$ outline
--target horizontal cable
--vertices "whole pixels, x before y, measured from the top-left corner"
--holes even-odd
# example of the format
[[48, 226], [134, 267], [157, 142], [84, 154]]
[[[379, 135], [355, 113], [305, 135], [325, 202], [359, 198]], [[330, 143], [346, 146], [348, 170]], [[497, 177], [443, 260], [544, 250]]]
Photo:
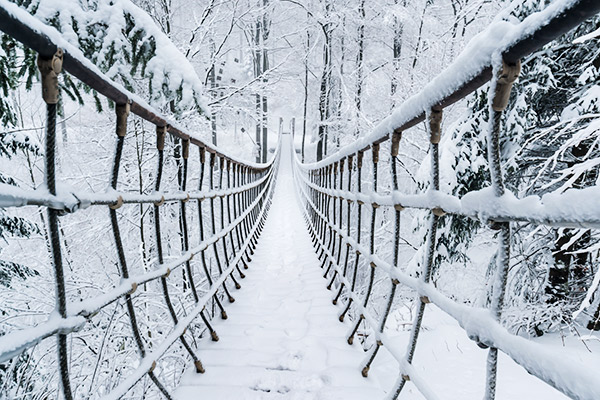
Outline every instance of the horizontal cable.
[[[161, 344], [139, 361], [140, 365], [136, 368], [134, 372], [114, 388], [112, 392], [101, 398], [105, 400], [119, 399], [125, 395], [128, 391], [152, 369], [155, 364], [167, 351], [171, 345], [183, 335], [186, 329], [194, 320], [212, 298], [220, 287], [234, 270], [237, 264], [242, 258], [245, 250], [251, 242], [253, 236], [259, 225], [259, 221], [263, 216], [265, 212], [267, 203], [265, 202], [255, 223], [239, 251], [232, 261], [230, 265], [202, 297], [190, 313], [181, 319]], [[271, 189], [271, 178], [265, 188], [257, 198], [261, 198], [266, 191]]]
[[72, 212], [93, 205], [113, 205], [122, 199], [123, 204], [150, 204], [159, 202], [163, 200], [167, 202], [193, 200], [201, 200], [221, 197], [243, 193], [256, 187], [265, 181], [267, 174], [261, 178], [237, 188], [209, 190], [205, 191], [189, 191], [183, 192], [179, 191], [169, 193], [157, 192], [150, 194], [141, 194], [137, 193], [113, 191], [102, 193], [78, 192], [61, 192], [59, 186], [57, 196], [53, 196], [44, 190], [31, 190], [19, 188], [8, 184], [0, 184], [0, 207], [19, 207], [32, 205], [43, 206], [53, 209]]
[[[37, 344], [45, 338], [59, 332], [66, 333], [80, 330], [88, 320], [102, 309], [122, 297], [131, 292], [134, 286], [138, 287], [153, 280], [157, 279], [171, 271], [175, 270], [204, 250], [224, 237], [246, 218], [259, 203], [262, 197], [268, 189], [268, 184], [242, 214], [226, 227], [170, 262], [160, 265], [154, 270], [141, 275], [122, 280], [119, 285], [104, 294], [76, 303], [71, 303], [67, 305], [69, 317], [59, 326], [54, 318], [50, 318], [45, 322], [33, 327], [8, 333], [0, 337], [0, 363], [8, 360]], [[272, 179], [273, 169], [265, 177]]]
[[[373, 329], [373, 334], [377, 340], [382, 343], [399, 364], [400, 372], [402, 374], [408, 375], [412, 378], [417, 376], [414, 369], [410, 372], [414, 375], [409, 374], [410, 365], [405, 362], [403, 350], [396, 345], [392, 343], [385, 333], [380, 332], [376, 329]], [[344, 275], [342, 270], [336, 261], [336, 258], [326, 245], [316, 233], [309, 221], [309, 228], [315, 233], [318, 244], [337, 272], [337, 276], [345, 287], [350, 289], [353, 285]], [[349, 289], [347, 289], [347, 295], [354, 300], [353, 304], [368, 323], [373, 327], [380, 326], [377, 321], [363, 305], [363, 300], [360, 295]], [[429, 388], [423, 379], [416, 378], [413, 383], [418, 384], [419, 391], [429, 400], [437, 400], [438, 398]], [[313, 211], [317, 212], [321, 219], [325, 216], [317, 210], [313, 202], [307, 196], [306, 192], [302, 189], [302, 195], [310, 205]], [[361, 246], [356, 246], [350, 245], [360, 251], [367, 261], [371, 261], [375, 257], [369, 257], [366, 249]], [[327, 222], [327, 225], [331, 227], [339, 233], [339, 230]], [[346, 234], [343, 240], [348, 243]], [[306, 218], [310, 220], [305, 211]]]
[[384, 195], [377, 193], [356, 193], [345, 190], [325, 188], [309, 181], [305, 176], [301, 175], [305, 183], [313, 189], [327, 196], [351, 202], [389, 207], [399, 206], [403, 208], [428, 210], [439, 209], [448, 214], [456, 215], [478, 219], [484, 222], [524, 222], [555, 227], [581, 228], [588, 229], [600, 229], [600, 204], [596, 199], [600, 197], [600, 187], [595, 186], [582, 189], [571, 189], [561, 194], [553, 193], [546, 194], [541, 197], [534, 195], [519, 199], [507, 190], [501, 198], [495, 196], [491, 187], [469, 192], [461, 198], [435, 190], [428, 190], [421, 194], [407, 194], [397, 191]]

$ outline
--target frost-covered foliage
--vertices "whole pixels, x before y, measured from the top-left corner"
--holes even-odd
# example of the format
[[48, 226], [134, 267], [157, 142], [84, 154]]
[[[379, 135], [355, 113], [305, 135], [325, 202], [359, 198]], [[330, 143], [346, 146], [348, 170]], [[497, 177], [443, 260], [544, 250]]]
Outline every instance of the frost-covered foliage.
[[[6, 128], [17, 126], [17, 115], [13, 98], [14, 92], [20, 84], [20, 79], [27, 75], [32, 76], [28, 68], [28, 63], [24, 62], [20, 65], [21, 60], [17, 55], [18, 44], [11, 38], [2, 34], [0, 50], [0, 123]], [[14, 214], [14, 212], [0, 208], [0, 290], [7, 290], [15, 280], [24, 280], [39, 273], [23, 263], [15, 262], [5, 258], [3, 251], [11, 238], [26, 238], [39, 232], [38, 226], [30, 220]], [[29, 136], [16, 132], [1, 131], [0, 136], [0, 162], [5, 163], [12, 159], [23, 158], [38, 154], [39, 150], [37, 145], [31, 141]], [[19, 382], [19, 375], [16, 371], [26, 365], [29, 358], [26, 354], [13, 360], [13, 369], [5, 364], [0, 364], [0, 382]], [[0, 171], [0, 185], [19, 186], [14, 176]], [[0, 304], [0, 318], [4, 318], [9, 312], [4, 306]], [[7, 332], [0, 324], [0, 336]], [[26, 79], [26, 86], [31, 88], [31, 79]], [[31, 57], [31, 52], [25, 51], [25, 58]], [[0, 388], [0, 393], [4, 392]]]
[[[157, 26], [152, 18], [129, 0], [65, 1], [54, 0], [19, 0], [15, 2], [45, 23], [53, 26], [59, 30], [66, 39], [77, 47], [110, 78], [121, 83], [130, 91], [141, 94], [153, 105], [162, 108], [172, 100], [174, 105], [170, 111], [179, 114], [193, 107], [204, 113], [203, 84], [188, 60], [173, 44], [164, 32]], [[77, 89], [78, 84], [66, 78], [63, 88], [70, 97], [81, 99]], [[97, 106], [101, 107], [101, 100], [95, 95]], [[32, 58], [28, 66], [32, 69]]]
[[[578, 42], [573, 40], [597, 29], [600, 20], [596, 19], [581, 26], [524, 60], [520, 79], [514, 86], [510, 103], [503, 119], [504, 128], [501, 135], [503, 164], [507, 187], [521, 196], [553, 192], [561, 193], [571, 188], [581, 188], [597, 184], [599, 158], [598, 137], [598, 59], [600, 45], [597, 39]], [[565, 323], [572, 324], [574, 314], [588, 293], [588, 305], [579, 322], [590, 328], [597, 326], [592, 321], [597, 310], [597, 288], [591, 285], [595, 270], [597, 236], [588, 230], [535, 228], [526, 225], [515, 229], [511, 273], [508, 289], [508, 309], [504, 316], [512, 329], [537, 334], [558, 329]], [[460, 197], [469, 191], [483, 189], [491, 184], [487, 164], [488, 101], [486, 88], [472, 95], [468, 101], [468, 109], [460, 119], [448, 126], [441, 147], [441, 190]], [[471, 257], [492, 232], [477, 221], [448, 215], [441, 220], [437, 246], [437, 268], [455, 263], [464, 264], [464, 268], [473, 268]], [[522, 18], [541, 6], [537, 2], [524, 4], [512, 13]], [[428, 163], [424, 163], [425, 168], [420, 175], [422, 189], [427, 183]], [[477, 302], [487, 302], [485, 298], [472, 298]], [[489, 266], [493, 268], [492, 256]]]

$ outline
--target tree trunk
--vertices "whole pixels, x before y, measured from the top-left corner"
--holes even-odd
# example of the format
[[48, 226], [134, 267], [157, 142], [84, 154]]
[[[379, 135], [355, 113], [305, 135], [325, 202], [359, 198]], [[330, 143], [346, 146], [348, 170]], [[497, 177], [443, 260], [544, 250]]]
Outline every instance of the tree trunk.
[[[301, 156], [302, 162], [306, 161], [305, 160], [305, 145], [307, 116], [308, 96], [308, 75], [309, 71], [308, 64], [308, 54], [310, 50], [310, 32], [311, 31], [307, 30], [306, 43], [306, 55], [305, 59], [304, 80], [304, 92], [303, 115], [303, 131], [302, 135]], [[306, 17], [309, 18], [309, 16]]]
[[355, 137], [360, 136], [360, 123], [362, 104], [361, 102], [362, 98], [363, 74], [364, 54], [364, 31], [365, 27], [364, 22], [366, 17], [365, 8], [365, 0], [361, 0], [359, 4], [359, 8], [358, 10], [360, 22], [358, 29], [358, 45], [359, 47], [357, 57], [357, 86], [355, 98], [356, 112], [356, 118]]
[[[395, 96], [398, 89], [398, 77], [400, 66], [400, 61], [402, 46], [403, 24], [396, 15], [394, 18], [394, 27], [393, 50], [393, 67], [391, 83], [391, 106], [392, 110], [396, 105], [396, 101]], [[406, 1], [403, 1], [401, 5], [406, 6]], [[398, 5], [398, 0], [395, 0], [395, 4]]]
[[[262, 116], [262, 97], [259, 90], [257, 89], [255, 107], [256, 105], [256, 132], [255, 136], [257, 148], [256, 159], [257, 163], [261, 161], [261, 136], [263, 119]], [[254, 38], [255, 45], [254, 56], [254, 67], [255, 77], [257, 78], [261, 75], [262, 67], [262, 60], [260, 47], [261, 27], [262, 22], [260, 18], [256, 21], [256, 28]]]
[[414, 79], [414, 71], [416, 67], [420, 49], [422, 40], [422, 35], [423, 27], [427, 9], [429, 5], [429, 1], [427, 1], [424, 6], [420, 23], [417, 36], [417, 42], [415, 46], [415, 52], [413, 58], [410, 77], [411, 87]]
[[267, 97], [265, 92], [268, 80], [266, 76], [265, 72], [269, 69], [268, 55], [266, 47], [266, 43], [269, 35], [269, 25], [267, 12], [268, 0], [263, 0], [263, 8], [264, 6], [262, 29], [262, 73], [265, 74], [263, 77], [263, 85], [262, 108], [263, 113], [262, 116], [263, 121], [262, 132], [262, 162], [267, 163], [268, 141], [268, 124], [267, 113], [268, 109], [267, 104]]
[[[329, 118], [329, 101], [330, 91], [329, 89], [331, 69], [331, 44], [330, 35], [331, 37], [330, 25], [328, 24], [325, 28], [324, 33], [325, 39], [323, 60], [324, 58], [324, 65], [321, 79], [319, 103], [320, 125], [319, 123], [318, 135], [319, 139], [317, 145], [317, 162], [324, 158], [323, 157], [327, 155], [327, 125]], [[329, 14], [330, 4], [326, 2], [326, 13], [325, 18], [327, 21]]]

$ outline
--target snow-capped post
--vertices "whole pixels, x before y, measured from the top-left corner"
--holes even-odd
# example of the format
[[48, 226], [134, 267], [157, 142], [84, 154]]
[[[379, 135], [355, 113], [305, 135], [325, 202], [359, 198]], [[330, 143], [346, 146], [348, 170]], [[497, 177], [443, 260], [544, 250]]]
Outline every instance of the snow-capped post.
[[[513, 84], [519, 76], [521, 68], [521, 63], [518, 59], [517, 62], [510, 64], [503, 61], [501, 70], [497, 72], [490, 86], [489, 107], [490, 122], [488, 136], [488, 163], [490, 171], [492, 187], [497, 198], [504, 195], [505, 191], [500, 154], [500, 132], [502, 115], [507, 106]], [[496, 269], [492, 287], [490, 312], [496, 320], [500, 322], [510, 261], [510, 252], [511, 230], [509, 222], [501, 222], [491, 221], [491, 228], [498, 231], [498, 250], [496, 254]], [[490, 346], [487, 360], [485, 400], [494, 400], [496, 389], [498, 350]], [[486, 347], [487, 343], [481, 346]]]
[[[439, 191], [439, 144], [441, 137], [441, 125], [443, 113], [442, 109], [434, 106], [425, 113], [428, 121], [427, 125], [430, 137], [430, 157], [431, 161], [430, 178], [430, 191]], [[438, 220], [443, 214], [443, 210], [434, 207], [431, 211], [426, 239], [424, 260], [423, 261], [421, 279], [423, 285], [429, 284], [433, 266], [433, 261], [435, 249]], [[425, 296], [417, 292], [418, 300], [418, 309], [414, 319], [405, 359], [406, 364], [410, 365], [413, 360], [424, 314], [426, 305], [430, 300]], [[405, 384], [411, 377], [402, 371], [393, 399], [397, 398], [402, 390]]]
[[[38, 54], [37, 63], [41, 76], [42, 96], [46, 106], [47, 115], [45, 165], [45, 182], [50, 194], [56, 197], [56, 118], [59, 96], [58, 75], [62, 72], [63, 51], [59, 47], [51, 58], [44, 58]], [[59, 315], [63, 319], [67, 318], [67, 307], [66, 290], [61, 248], [61, 241], [58, 223], [59, 211], [48, 207], [47, 211], [48, 219], [48, 232], [51, 244], [52, 260], [55, 278], [56, 307]], [[62, 391], [65, 399], [69, 400], [73, 398], [70, 384], [68, 351], [67, 342], [67, 334], [57, 333], [57, 346], [59, 369]]]

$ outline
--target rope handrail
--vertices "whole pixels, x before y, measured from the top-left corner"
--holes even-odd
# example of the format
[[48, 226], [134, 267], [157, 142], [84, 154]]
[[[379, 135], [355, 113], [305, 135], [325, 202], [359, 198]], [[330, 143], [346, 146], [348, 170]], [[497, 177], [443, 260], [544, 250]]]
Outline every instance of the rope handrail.
[[[38, 53], [38, 65], [42, 78], [42, 95], [47, 111], [45, 162], [45, 188], [28, 190], [0, 184], [0, 207], [40, 206], [47, 211], [47, 240], [50, 250], [56, 288], [56, 310], [47, 316], [47, 320], [30, 327], [6, 332], [0, 338], [0, 363], [12, 360], [51, 337], [56, 337], [58, 378], [65, 400], [74, 399], [71, 380], [76, 378], [78, 387], [84, 377], [72, 374], [69, 338], [83, 329], [98, 329], [91, 321], [109, 305], [116, 303], [124, 308], [120, 323], [129, 324], [131, 331], [130, 341], [134, 343], [140, 361], [125, 378], [121, 374], [99, 393], [105, 399], [122, 398], [146, 375], [165, 399], [171, 399], [170, 389], [155, 370], [160, 359], [179, 341], [181, 351], [192, 359], [197, 373], [204, 373], [204, 367], [192, 344], [198, 336], [192, 330], [199, 326], [214, 341], [220, 340], [210, 321], [218, 311], [222, 319], [228, 318], [222, 301], [234, 302], [230, 287], [242, 288], [238, 280], [246, 277], [241, 269], [247, 269], [271, 204], [280, 154], [280, 140], [271, 161], [262, 164], [242, 161], [201, 140], [157, 112], [140, 98], [109, 79], [53, 28], [44, 25], [15, 4], [0, 0], [0, 29]], [[103, 194], [66, 188], [57, 180], [56, 155], [56, 117], [59, 94], [58, 75], [64, 69], [114, 103], [116, 142], [108, 189]], [[69, 301], [66, 291], [74, 289], [87, 293], [84, 287], [69, 287], [64, 269], [63, 230], [59, 220], [64, 214], [85, 213], [89, 206], [108, 207], [119, 282], [80, 301]], [[152, 193], [138, 193], [119, 189], [119, 174], [126, 144], [127, 120], [131, 111], [156, 127], [157, 168]], [[122, 216], [116, 210], [133, 205], [133, 214], [143, 219], [145, 205], [153, 221], [150, 228], [154, 234], [149, 241], [155, 256], [141, 272], [130, 273], [130, 257], [125, 248], [131, 237], [121, 235]], [[169, 329], [161, 329], [162, 340], [151, 339], [151, 327], [142, 325], [138, 317], [140, 306], [134, 302], [141, 289], [146, 293], [158, 292], [170, 321]], [[162, 246], [168, 239], [163, 231], [164, 207], [169, 204], [179, 207], [177, 218], [171, 207], [169, 217], [179, 222], [177, 228], [170, 228], [180, 240], [180, 252]], [[161, 184], [167, 156], [175, 160], [177, 190], [162, 190]], [[187, 187], [191, 144], [198, 149], [199, 167], [192, 170], [198, 177], [196, 190]], [[188, 209], [195, 205], [197, 213], [194, 229], [199, 241], [191, 244]], [[165, 151], [165, 137], [168, 132], [173, 138], [173, 145], [180, 148], [174, 157]], [[195, 273], [193, 263], [200, 264], [204, 274]], [[181, 280], [175, 280], [170, 274], [181, 270]], [[162, 288], [156, 291], [145, 285], [153, 282]], [[108, 374], [115, 374], [118, 368], [112, 368]], [[212, 302], [212, 317], [208, 308]]]
[[[176, 270], [220, 240], [225, 237], [249, 215], [259, 203], [259, 196], [253, 202], [237, 219], [216, 234], [211, 236], [187, 252], [166, 263], [157, 265], [154, 270], [142, 275], [132, 276], [121, 281], [119, 285], [108, 292], [96, 297], [76, 303], [67, 303], [68, 314], [66, 323], [58, 325], [54, 319], [49, 320], [32, 328], [12, 332], [0, 337], [0, 363], [8, 360], [37, 344], [43, 339], [59, 332], [68, 333], [78, 330], [103, 308], [123, 297], [139, 286], [158, 279]], [[264, 187], [260, 195], [264, 195], [268, 187]], [[272, 173], [265, 177], [271, 179]], [[42, 331], [44, 333], [36, 333]]]
[[[565, 351], [548, 352], [545, 346], [510, 333], [501, 323], [510, 260], [512, 225], [523, 222], [538, 226], [600, 229], [599, 210], [596, 200], [597, 187], [570, 190], [562, 194], [553, 193], [519, 199], [505, 189], [500, 158], [501, 121], [513, 84], [520, 72], [520, 59], [599, 12], [600, 3], [587, 0], [557, 0], [539, 13], [532, 14], [498, 40], [480, 51], [468, 46], [452, 65], [399, 107], [369, 134], [342, 148], [328, 158], [314, 163], [302, 164], [294, 151], [294, 174], [299, 196], [304, 206], [305, 219], [330, 290], [335, 290], [333, 305], [342, 305], [339, 320], [352, 319], [347, 341], [352, 345], [361, 325], [373, 338], [362, 366], [362, 375], [366, 377], [380, 349], [384, 346], [398, 363], [398, 378], [387, 398], [396, 399], [410, 380], [427, 400], [439, 398], [413, 368], [413, 361], [427, 304], [434, 305], [451, 317], [479, 347], [489, 349], [486, 366], [485, 400], [494, 400], [496, 391], [498, 352], [502, 352], [534, 376], [572, 398], [590, 400], [600, 397], [600, 384], [593, 373]], [[495, 233], [497, 244], [489, 308], [475, 307], [454, 301], [431, 283], [439, 221], [447, 215], [478, 220]], [[482, 190], [468, 192], [460, 198], [440, 191], [440, 142], [443, 109], [466, 96], [490, 80], [489, 99], [488, 165], [491, 177], [491, 186]], [[404, 194], [399, 189], [397, 166], [402, 132], [425, 120], [429, 140], [429, 188], [416, 194]], [[414, 255], [419, 258], [420, 269], [416, 277], [403, 270], [400, 263], [401, 215], [408, 209], [428, 211], [424, 244]], [[415, 294], [416, 309], [405, 351], [385, 334], [385, 327], [400, 285]], [[378, 310], [371, 298], [376, 282], [390, 286]], [[375, 233], [384, 211], [392, 217], [393, 234]], [[378, 254], [377, 245], [384, 239], [393, 246], [390, 263]], [[381, 171], [380, 150], [386, 141], [389, 167]], [[391, 188], [378, 188], [381, 172], [388, 175]], [[366, 159], [371, 176], [363, 177], [363, 164]], [[476, 55], [477, 62], [464, 64], [465, 58]], [[370, 216], [370, 226], [361, 221]]]
[[201, 147], [221, 158], [259, 170], [264, 170], [268, 168], [272, 161], [262, 164], [240, 159], [226, 153], [209, 143], [205, 142], [179, 126], [176, 122], [162, 115], [144, 100], [110, 79], [85, 57], [81, 51], [65, 39], [55, 28], [43, 24], [25, 10], [7, 0], [0, 0], [0, 30], [37, 52], [44, 59], [51, 59], [60, 48], [63, 53], [62, 68], [91, 88], [118, 105], [130, 104], [130, 111], [134, 114], [154, 125], [166, 127], [168, 133], [183, 140], [189, 140], [191, 144]]
[[157, 191], [149, 194], [145, 194], [117, 191], [94, 193], [83, 191], [65, 191], [54, 196], [43, 190], [33, 190], [20, 188], [6, 184], [0, 184], [0, 207], [43, 206], [72, 213], [78, 210], [97, 205], [111, 205], [120, 202], [124, 204], [152, 204], [163, 201], [168, 203], [173, 202], [214, 199], [244, 193], [260, 185], [267, 179], [267, 175], [237, 188], [196, 191], [185, 191], [167, 192]]
[[[442, 293], [431, 283], [426, 284], [395, 267], [376, 255], [370, 254], [368, 248], [360, 244], [337, 227], [331, 227], [344, 243], [362, 255], [366, 264], [371, 265], [389, 275], [391, 279], [397, 280], [397, 284], [401, 284], [414, 290], [419, 297], [425, 297], [448, 315], [455, 319], [471, 338], [478, 338], [478, 342], [490, 347], [495, 347], [507, 354], [516, 362], [526, 368], [529, 373], [541, 379], [546, 379], [553, 376], [552, 386], [564, 392], [569, 388], [568, 393], [572, 396], [580, 391], [579, 384], [572, 385], [570, 381], [560, 377], [569, 377], [569, 371], [577, 369], [578, 361], [569, 356], [567, 352], [551, 353], [542, 350], [543, 346], [524, 338], [512, 335], [497, 321], [490, 317], [487, 309], [458, 303]], [[390, 339], [385, 333], [374, 330], [375, 339], [381, 342], [397, 361], [405, 368], [404, 361], [404, 355], [396, 342]], [[380, 322], [368, 309], [360, 304], [360, 295], [352, 291], [347, 294], [352, 298], [361, 317], [365, 319], [371, 326], [379, 326]], [[587, 398], [591, 398], [596, 393], [600, 392], [600, 383], [596, 380], [593, 370], [586, 374], [585, 380], [591, 384], [587, 389], [589, 393]], [[335, 255], [331, 252], [309, 224], [311, 233], [328, 259], [335, 259]], [[310, 199], [309, 194], [300, 186], [301, 193], [319, 218], [323, 219], [327, 218]], [[338, 277], [346, 287], [350, 287], [351, 283], [344, 275], [339, 266], [334, 263], [333, 267], [337, 271]], [[535, 366], [531, 367], [526, 364], [529, 359], [521, 356], [521, 352], [534, 354], [537, 361]], [[519, 345], [519, 351], [511, 351], [511, 346], [506, 344], [511, 341], [516, 341]], [[425, 385], [423, 391], [431, 392]], [[415, 380], [414, 373], [410, 377], [411, 381]], [[425, 395], [427, 399], [431, 398]]]
[[[473, 218], [481, 221], [516, 222], [529, 222], [535, 224], [556, 227], [600, 229], [600, 204], [595, 200], [600, 194], [600, 188], [592, 187], [581, 189], [572, 189], [563, 194], [550, 193], [540, 197], [534, 195], [520, 200], [509, 194], [504, 197], [499, 198], [492, 196], [488, 189], [469, 192], [468, 196], [459, 197], [444, 193], [438, 190], [430, 190], [421, 194], [405, 194], [400, 191], [393, 191], [389, 194], [369, 193], [357, 193], [345, 190], [324, 188], [307, 180], [302, 181], [310, 188], [333, 199], [339, 199], [346, 202], [374, 205], [384, 207], [425, 210], [442, 209], [446, 214]], [[577, 209], [577, 213], [570, 212]]]
[[314, 169], [334, 163], [352, 154], [368, 151], [372, 144], [380, 144], [388, 140], [391, 132], [402, 132], [426, 120], [426, 111], [435, 108], [446, 108], [469, 95], [492, 79], [493, 60], [503, 60], [509, 65], [514, 64], [521, 59], [600, 12], [600, 4], [595, 0], [558, 0], [550, 3], [544, 10], [529, 17], [516, 26], [511, 27], [503, 37], [481, 38], [493, 42], [495, 46], [481, 46], [481, 50], [463, 51], [452, 64], [422, 88], [418, 94], [407, 99], [389, 116], [377, 124], [368, 135], [360, 137], [319, 162], [303, 164], [302, 168]]

